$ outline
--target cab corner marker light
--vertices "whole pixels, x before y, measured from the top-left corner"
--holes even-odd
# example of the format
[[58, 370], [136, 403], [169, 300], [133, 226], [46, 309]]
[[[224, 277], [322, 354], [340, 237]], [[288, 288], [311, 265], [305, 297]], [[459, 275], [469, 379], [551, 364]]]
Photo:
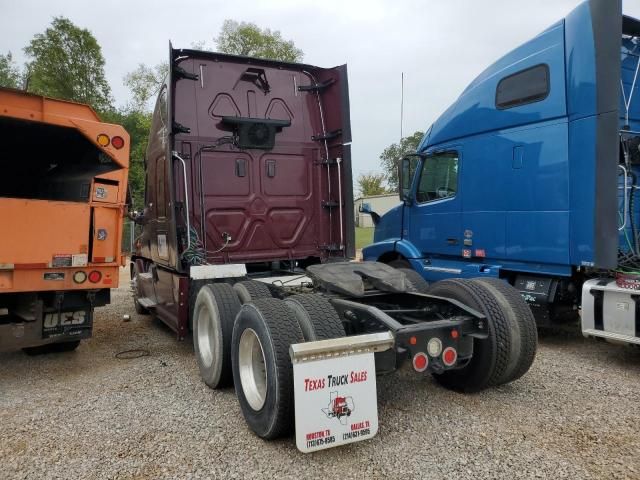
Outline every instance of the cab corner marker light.
[[102, 279], [102, 275], [99, 271], [95, 270], [91, 272], [90, 272], [88, 276], [89, 281], [92, 283], [97, 283]]
[[78, 284], [84, 283], [87, 279], [87, 274], [83, 271], [76, 271], [73, 275], [73, 281]]
[[125, 143], [123, 138], [119, 136], [115, 136], [111, 139], [111, 143], [114, 148], [119, 149], [123, 148], [124, 144]]
[[97, 141], [99, 145], [105, 147], [109, 145], [110, 144], [110, 140], [109, 136], [103, 133], [97, 136]]
[[422, 352], [417, 352], [413, 357], [413, 366], [415, 371], [420, 372], [424, 372], [428, 367], [429, 362], [426, 354]]

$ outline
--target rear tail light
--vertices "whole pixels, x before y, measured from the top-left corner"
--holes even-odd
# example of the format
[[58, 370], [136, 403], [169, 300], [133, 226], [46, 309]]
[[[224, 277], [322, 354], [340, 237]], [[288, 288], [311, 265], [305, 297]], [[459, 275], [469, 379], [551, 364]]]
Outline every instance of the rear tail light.
[[114, 148], [119, 149], [123, 148], [124, 144], [125, 143], [123, 138], [119, 136], [115, 136], [111, 139], [111, 143]]
[[413, 366], [415, 371], [420, 372], [424, 372], [428, 367], [429, 362], [426, 354], [422, 352], [417, 352], [413, 357]]
[[459, 334], [458, 330], [454, 329], [452, 329], [450, 334], [452, 339], [457, 339], [459, 336]]
[[439, 356], [442, 351], [442, 342], [439, 338], [435, 337], [429, 340], [427, 346], [427, 351], [429, 355], [430, 356], [435, 358], [435, 357]]
[[99, 271], [95, 271], [90, 272], [88, 276], [89, 281], [92, 283], [98, 283], [102, 279], [102, 275]]
[[78, 271], [73, 274], [73, 281], [78, 284], [84, 283], [87, 279], [87, 274], [83, 271]]
[[452, 347], [448, 347], [443, 351], [442, 358], [443, 364], [448, 367], [452, 366], [456, 363], [457, 359], [457, 351]]

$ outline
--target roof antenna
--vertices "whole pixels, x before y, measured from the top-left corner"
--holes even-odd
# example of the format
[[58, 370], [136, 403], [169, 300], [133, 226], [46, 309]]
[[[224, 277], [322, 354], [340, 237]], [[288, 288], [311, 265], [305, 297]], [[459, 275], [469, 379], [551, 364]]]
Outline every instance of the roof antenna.
[[400, 115], [400, 143], [401, 143], [403, 136], [403, 111], [404, 89], [404, 72], [401, 72], [401, 94]]

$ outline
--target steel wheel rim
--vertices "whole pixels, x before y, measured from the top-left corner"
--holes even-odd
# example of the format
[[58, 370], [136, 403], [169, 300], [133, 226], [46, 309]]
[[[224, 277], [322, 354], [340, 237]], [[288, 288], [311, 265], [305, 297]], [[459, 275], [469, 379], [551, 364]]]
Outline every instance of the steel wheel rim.
[[207, 308], [201, 308], [198, 314], [197, 321], [197, 336], [199, 356], [204, 366], [208, 368], [213, 363], [212, 342], [211, 336], [212, 332], [212, 321]]
[[263, 407], [266, 400], [267, 386], [267, 375], [264, 351], [260, 341], [256, 333], [253, 329], [248, 328], [242, 332], [239, 344], [238, 362], [241, 385], [246, 399], [252, 409], [257, 411]]

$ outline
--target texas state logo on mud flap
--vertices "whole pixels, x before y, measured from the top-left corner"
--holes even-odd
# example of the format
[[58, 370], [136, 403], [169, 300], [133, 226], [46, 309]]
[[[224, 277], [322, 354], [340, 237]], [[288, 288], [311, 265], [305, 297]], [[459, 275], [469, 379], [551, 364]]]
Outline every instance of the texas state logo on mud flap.
[[298, 363], [294, 364], [294, 382], [296, 434], [296, 443], [299, 450], [305, 453], [371, 438], [376, 435], [378, 428], [377, 398], [374, 353], [360, 354]]

